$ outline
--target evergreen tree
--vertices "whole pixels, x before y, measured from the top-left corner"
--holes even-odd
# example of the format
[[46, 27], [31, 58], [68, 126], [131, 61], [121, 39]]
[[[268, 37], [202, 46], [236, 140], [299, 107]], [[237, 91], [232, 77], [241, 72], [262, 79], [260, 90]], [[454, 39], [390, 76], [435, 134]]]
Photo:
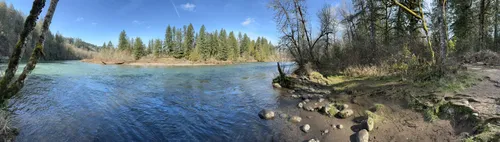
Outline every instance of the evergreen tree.
[[210, 58], [214, 58], [218, 55], [219, 41], [218, 35], [218, 31], [217, 30], [211, 35], [210, 46]]
[[229, 54], [228, 52], [229, 58], [230, 60], [234, 60], [238, 59], [240, 54], [240, 50], [238, 44], [238, 42], [233, 32], [231, 31], [229, 35], [228, 43], [229, 49]]
[[173, 50], [173, 49], [175, 45], [174, 42], [174, 32], [171, 27], [169, 24], [166, 30], [165, 39], [165, 50], [161, 52], [163, 52], [165, 54], [169, 54], [174, 51]]
[[183, 44], [182, 40], [183, 42], [182, 35], [183, 37], [182, 33], [182, 29], [180, 27], [177, 31], [176, 29], [175, 38], [176, 42], [175, 46], [176, 46], [174, 51], [175, 53], [174, 57], [179, 58], [185, 57], [184, 56], [184, 49], [182, 47]]
[[101, 51], [103, 49], [107, 49], [107, 46], [105, 42], [104, 42], [101, 48]]
[[250, 51], [249, 52], [250, 48], [250, 44], [251, 40], [250, 39], [247, 35], [248, 34], [244, 34], [243, 39], [241, 41], [240, 46], [241, 44], [240, 54], [242, 55], [246, 54], [249, 55]]
[[153, 42], [155, 43], [151, 45], [153, 45], [153, 54], [156, 58], [159, 57], [160, 53], [161, 53], [162, 43], [160, 39], [157, 39]]
[[199, 31], [199, 34], [196, 41], [196, 47], [201, 57], [200, 58], [204, 60], [208, 59], [210, 55], [210, 49], [209, 41], [210, 37], [205, 33], [205, 29], [206, 30], [204, 25], [202, 25]]
[[137, 37], [135, 40], [133, 54], [134, 52], [134, 56], [136, 60], [140, 59], [144, 54], [144, 45], [140, 37]]
[[230, 52], [228, 47], [227, 40], [227, 34], [225, 30], [223, 29], [221, 29], [219, 37], [219, 46], [217, 50], [218, 54], [218, 59], [221, 60], [225, 61], [227, 60], [229, 55], [228, 53]]
[[129, 44], [125, 30], [124, 30], [120, 33], [119, 40], [118, 49], [124, 51], [124, 50], [128, 50], [130, 46]]
[[184, 50], [185, 54], [189, 54], [194, 47], [193, 48], [195, 38], [194, 37], [195, 33], [194, 28], [192, 24], [189, 24], [189, 25], [185, 32], [184, 38], [184, 42], [183, 47], [184, 45]]
[[110, 49], [114, 49], [115, 48], [111, 41], [109, 41], [107, 47]]

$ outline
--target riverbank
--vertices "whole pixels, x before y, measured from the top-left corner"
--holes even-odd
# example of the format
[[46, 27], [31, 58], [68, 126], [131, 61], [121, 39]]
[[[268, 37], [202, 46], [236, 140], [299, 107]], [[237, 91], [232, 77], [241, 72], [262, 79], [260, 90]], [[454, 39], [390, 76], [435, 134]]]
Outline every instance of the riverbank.
[[[499, 102], [500, 98], [497, 93], [500, 92], [500, 76], [500, 67], [479, 65], [480, 64], [464, 65], [468, 69], [448, 78], [432, 83], [418, 83], [391, 76], [356, 78], [352, 78], [339, 76], [326, 78], [314, 76], [288, 78], [296, 83], [291, 87], [278, 89], [284, 94], [282, 104], [276, 111], [276, 119], [271, 121], [285, 121], [290, 129], [290, 137], [299, 138], [299, 141], [305, 140], [336, 141], [368, 141], [373, 142], [400, 141], [499, 141], [500, 129], [500, 112], [494, 108], [500, 108]], [[291, 116], [300, 117], [302, 121], [295, 123]], [[280, 88], [279, 84], [273, 86]]]
[[[85, 59], [80, 61], [84, 62], [97, 64], [108, 65], [121, 65], [142, 66], [202, 66], [221, 65], [226, 65], [238, 63], [242, 63], [244, 62], [223, 61], [212, 60], [206, 61], [191, 61], [183, 59], [167, 58], [144, 58], [146, 59], [134, 60], [124, 60], [102, 59]], [[246, 61], [243, 63], [247, 63], [256, 62], [258, 61]]]

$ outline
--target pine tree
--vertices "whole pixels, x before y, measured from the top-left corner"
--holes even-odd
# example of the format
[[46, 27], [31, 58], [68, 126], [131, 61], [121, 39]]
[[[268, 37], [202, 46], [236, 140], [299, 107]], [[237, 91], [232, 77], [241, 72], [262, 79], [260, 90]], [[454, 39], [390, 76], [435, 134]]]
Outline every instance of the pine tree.
[[211, 35], [210, 46], [210, 58], [216, 58], [217, 54], [218, 56], [219, 40], [218, 36], [218, 32], [217, 30]]
[[205, 33], [205, 29], [206, 30], [204, 25], [202, 25], [199, 31], [199, 33], [196, 42], [196, 47], [195, 47], [198, 51], [201, 57], [200, 58], [204, 60], [208, 59], [210, 55], [210, 46], [208, 42], [210, 37]]
[[153, 55], [157, 58], [158, 58], [161, 52], [162, 44], [161, 40], [160, 39], [156, 39], [154, 42], [153, 47]]
[[184, 44], [183, 42], [184, 50], [185, 54], [189, 54], [194, 47], [193, 48], [195, 38], [194, 37], [195, 33], [194, 28], [192, 24], [189, 24], [189, 25], [185, 32], [184, 39]]
[[140, 37], [137, 37], [135, 40], [133, 54], [134, 52], [134, 56], [136, 60], [140, 59], [144, 54], [144, 45]]
[[236, 60], [238, 59], [240, 54], [240, 50], [238, 44], [238, 42], [234, 34], [235, 33], [231, 31], [229, 35], [228, 43], [229, 49], [229, 59], [232, 60]]
[[107, 47], [110, 49], [114, 49], [114, 46], [111, 41], [109, 41]]
[[124, 50], [128, 50], [129, 46], [130, 47], [127, 37], [125, 30], [124, 30], [120, 33], [119, 40], [118, 49], [124, 51]]
[[169, 24], [166, 30], [165, 38], [165, 42], [164, 47], [165, 45], [165, 50], [162, 51], [164, 55], [165, 54], [169, 54], [173, 51], [174, 45], [173, 39], [174, 37], [174, 33], [170, 25]]
[[245, 55], [249, 55], [250, 51], [249, 52], [250, 48], [250, 41], [251, 43], [249, 36], [248, 38], [247, 34], [244, 34], [243, 39], [241, 41], [240, 46], [241, 44], [240, 50], [240, 54], [242, 55], [247, 54]]
[[218, 59], [221, 60], [226, 61], [228, 58], [228, 53], [230, 52], [228, 47], [227, 40], [227, 34], [225, 30], [223, 29], [222, 28], [219, 36], [219, 40], [218, 55]]
[[176, 42], [175, 46], [174, 55], [175, 53], [174, 57], [179, 58], [185, 57], [184, 56], [184, 49], [182, 47], [183, 44], [182, 43], [183, 39], [182, 38], [183, 34], [182, 36], [182, 29], [180, 28], [176, 30], [175, 37]]
[[107, 46], [105, 42], [104, 42], [101, 48], [101, 51], [103, 49], [107, 49]]

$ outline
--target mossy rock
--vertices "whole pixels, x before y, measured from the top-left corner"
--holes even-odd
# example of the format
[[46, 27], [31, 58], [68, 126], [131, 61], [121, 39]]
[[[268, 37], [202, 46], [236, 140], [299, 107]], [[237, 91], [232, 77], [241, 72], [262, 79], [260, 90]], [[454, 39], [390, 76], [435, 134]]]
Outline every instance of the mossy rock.
[[476, 135], [465, 140], [465, 141], [484, 142], [496, 142], [500, 141], [500, 126], [488, 123], [486, 124], [479, 127], [481, 127], [479, 131], [480, 131], [480, 133]]
[[328, 104], [323, 107], [323, 112], [324, 114], [330, 116], [328, 117], [332, 117], [334, 116], [341, 111], [339, 110], [335, 107], [335, 104]]

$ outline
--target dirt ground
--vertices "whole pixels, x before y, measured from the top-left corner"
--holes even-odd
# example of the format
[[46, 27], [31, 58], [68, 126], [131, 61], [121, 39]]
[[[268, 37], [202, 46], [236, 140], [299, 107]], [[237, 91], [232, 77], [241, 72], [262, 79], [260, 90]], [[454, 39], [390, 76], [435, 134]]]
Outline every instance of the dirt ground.
[[[311, 112], [297, 107], [298, 103], [304, 100], [304, 98], [293, 98], [292, 95], [308, 95], [312, 92], [291, 91], [286, 89], [281, 89], [280, 105], [276, 115], [279, 118], [272, 121], [282, 121], [285, 126], [279, 138], [276, 138], [277, 141], [306, 141], [313, 139], [324, 141], [356, 141], [356, 133], [362, 128], [360, 120], [366, 119], [365, 111], [371, 109], [377, 103], [385, 105], [385, 111], [376, 113], [384, 118], [376, 122], [374, 130], [369, 132], [371, 142], [399, 142], [403, 141], [416, 142], [450, 142], [461, 141], [474, 133], [474, 126], [465, 122], [461, 122], [452, 120], [440, 119], [431, 122], [426, 119], [422, 112], [418, 112], [410, 108], [407, 102], [401, 97], [410, 94], [424, 95], [431, 94], [442, 97], [453, 98], [450, 102], [461, 102], [457, 105], [466, 105], [472, 108], [484, 120], [497, 120], [500, 115], [500, 71], [497, 67], [474, 66], [468, 66], [467, 69], [477, 74], [482, 78], [473, 86], [461, 91], [442, 93], [430, 89], [409, 87], [408, 85], [397, 79], [388, 81], [366, 80], [355, 81], [355, 85], [341, 91], [333, 91], [328, 95], [324, 94], [328, 102], [344, 103], [354, 110], [354, 115], [346, 119], [332, 118], [315, 111]], [[290, 116], [296, 115], [301, 117], [302, 121], [299, 123], [288, 122], [288, 118], [280, 118], [281, 113]], [[301, 131], [300, 127], [308, 123], [312, 129], [306, 133]], [[343, 125], [344, 129], [338, 129], [334, 127], [339, 124]], [[310, 99], [310, 103], [319, 103], [317, 99]], [[350, 83], [336, 85], [330, 87], [337, 88], [341, 85], [345, 85]], [[321, 134], [325, 130], [329, 130], [328, 134]]]

